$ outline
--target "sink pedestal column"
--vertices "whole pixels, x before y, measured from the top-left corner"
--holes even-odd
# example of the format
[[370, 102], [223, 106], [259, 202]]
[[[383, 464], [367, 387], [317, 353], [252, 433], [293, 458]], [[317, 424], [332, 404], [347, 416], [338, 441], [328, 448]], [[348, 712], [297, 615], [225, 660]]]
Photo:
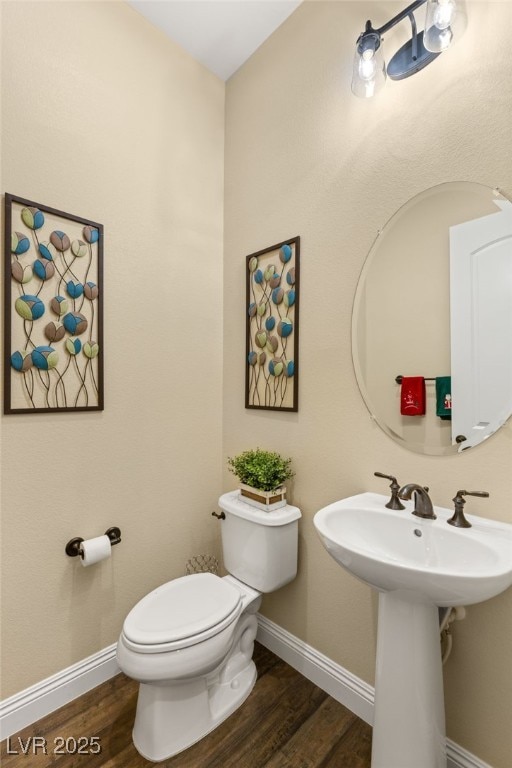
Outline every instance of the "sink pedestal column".
[[419, 602], [419, 596], [405, 591], [379, 593], [379, 605], [372, 756], [371, 768], [446, 768], [446, 748], [442, 664], [440, 642], [438, 608], [430, 603]]

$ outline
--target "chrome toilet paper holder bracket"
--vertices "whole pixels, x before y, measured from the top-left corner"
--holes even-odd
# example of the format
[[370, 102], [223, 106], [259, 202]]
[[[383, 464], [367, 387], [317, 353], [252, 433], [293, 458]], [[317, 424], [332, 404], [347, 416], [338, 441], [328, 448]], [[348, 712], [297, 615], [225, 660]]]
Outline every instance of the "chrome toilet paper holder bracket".
[[[82, 553], [80, 547], [84, 539], [80, 537], [74, 537], [66, 545], [65, 550], [66, 554], [71, 557], [82, 556]], [[108, 529], [105, 534], [110, 540], [112, 546], [121, 542], [121, 531], [119, 527], [113, 526]]]

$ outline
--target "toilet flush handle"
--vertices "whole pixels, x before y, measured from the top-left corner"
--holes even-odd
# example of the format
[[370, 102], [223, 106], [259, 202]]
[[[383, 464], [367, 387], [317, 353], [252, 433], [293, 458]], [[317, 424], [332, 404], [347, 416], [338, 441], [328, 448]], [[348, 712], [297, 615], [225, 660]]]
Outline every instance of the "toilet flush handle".
[[212, 511], [211, 515], [221, 520], [224, 520], [226, 516], [223, 510], [222, 512], [221, 510], [220, 514], [214, 511]]

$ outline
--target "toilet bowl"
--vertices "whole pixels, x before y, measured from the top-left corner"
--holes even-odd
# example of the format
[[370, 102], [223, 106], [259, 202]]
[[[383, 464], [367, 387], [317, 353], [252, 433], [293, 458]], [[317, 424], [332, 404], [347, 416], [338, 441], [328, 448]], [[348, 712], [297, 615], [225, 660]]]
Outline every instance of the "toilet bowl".
[[299, 509], [289, 506], [268, 513], [254, 510], [239, 498], [238, 491], [221, 496], [218, 504], [225, 513], [221, 529], [225, 564], [230, 574], [221, 578], [210, 573], [188, 575], [163, 584], [140, 600], [126, 617], [117, 647], [117, 662], [123, 672], [140, 683], [133, 735], [134, 745], [142, 756], [151, 761], [164, 760], [188, 748], [214, 729], [240, 706], [250, 693], [256, 680], [256, 670], [252, 657], [257, 628], [256, 613], [260, 606], [263, 592], [271, 592], [292, 580], [296, 576]]
[[257, 629], [256, 613], [261, 602], [261, 594], [230, 576], [220, 578], [208, 572], [178, 578], [156, 589], [140, 601], [126, 618], [117, 648], [118, 665], [127, 675], [140, 682], [133, 741], [140, 754], [148, 760], [159, 761], [178, 753], [202, 738], [236, 710], [250, 693], [256, 680], [256, 671], [252, 656]]

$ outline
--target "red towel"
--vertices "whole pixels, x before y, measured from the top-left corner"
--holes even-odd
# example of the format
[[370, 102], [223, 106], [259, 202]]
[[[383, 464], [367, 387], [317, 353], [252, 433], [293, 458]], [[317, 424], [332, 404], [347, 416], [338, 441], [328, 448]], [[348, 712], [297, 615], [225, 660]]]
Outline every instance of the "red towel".
[[425, 407], [426, 403], [425, 384], [425, 378], [421, 377], [403, 377], [401, 385], [401, 415], [415, 416], [424, 415], [426, 411]]

